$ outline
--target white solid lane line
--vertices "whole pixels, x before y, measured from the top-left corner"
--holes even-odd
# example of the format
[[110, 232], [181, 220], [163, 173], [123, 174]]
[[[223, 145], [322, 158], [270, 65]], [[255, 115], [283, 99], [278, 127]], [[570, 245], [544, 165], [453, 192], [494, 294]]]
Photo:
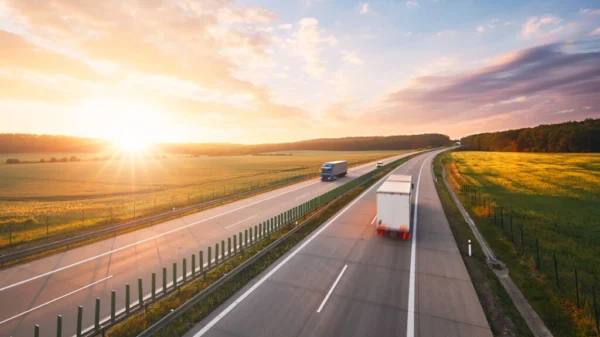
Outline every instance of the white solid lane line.
[[[370, 187], [339, 212], [339, 213], [326, 223], [316, 232], [278, 264], [269, 272], [259, 280], [250, 288], [214, 318], [204, 326], [201, 330], [196, 333], [193, 337], [201, 337], [247, 297], [253, 292], [263, 283], [276, 272], [300, 251], [310, 243], [350, 208], [379, 184], [376, 183]], [[382, 181], [395, 171], [395, 170], [380, 179]]]
[[113, 277], [113, 275], [111, 275], [107, 277], [90, 284], [64, 295], [43, 304], [37, 306], [21, 313], [0, 322], [0, 326], [1, 325], [12, 320], [21, 316], [29, 313], [40, 308], [57, 301], [90, 287], [109, 279]]
[[294, 199], [297, 200], [309, 195], [309, 193], [305, 193], [307, 194], [304, 194]]
[[419, 190], [421, 175], [424, 165], [432, 155], [431, 155], [424, 159], [419, 172], [416, 188], [415, 201], [415, 208], [413, 218], [414, 227], [412, 232], [412, 236], [411, 259], [410, 263], [408, 303], [407, 324], [407, 337], [414, 337], [415, 309], [415, 284], [416, 268], [417, 224], [418, 204]]
[[[0, 288], [0, 292], [44, 277], [94, 260], [129, 248], [178, 231], [183, 230], [196, 225], [216, 218], [260, 203], [298, 190], [321, 182], [317, 180], [318, 181], [303, 185], [297, 188], [248, 204], [235, 209], [230, 210], [217, 215], [212, 216], [166, 232], [135, 242], [113, 250], [91, 257], [74, 263], [36, 276], [28, 279], [23, 280], [13, 284]], [[397, 159], [411, 155], [417, 152], [413, 152], [404, 154], [396, 158]], [[357, 170], [367, 166], [368, 164], [358, 166], [352, 170]]]
[[376, 213], [372, 221], [371, 220], [371, 224], [375, 224], [374, 223], [376, 219], [377, 215]]
[[228, 229], [232, 227], [236, 226], [240, 224], [257, 216], [258, 215], [254, 215], [250, 217], [240, 221], [232, 225], [226, 227], [224, 228]]
[[347, 267], [347, 264], [346, 264], [338, 276], [327, 294], [323, 300], [317, 311], [317, 313], [320, 313], [337, 284], [341, 278]]

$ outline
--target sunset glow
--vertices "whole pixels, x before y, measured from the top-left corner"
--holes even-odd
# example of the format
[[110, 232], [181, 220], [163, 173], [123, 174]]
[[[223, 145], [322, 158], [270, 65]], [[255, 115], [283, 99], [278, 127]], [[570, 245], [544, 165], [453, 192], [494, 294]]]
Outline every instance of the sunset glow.
[[600, 11], [596, 0], [503, 2], [483, 1], [476, 5], [445, 0], [352, 2], [348, 1], [206, 1], [190, 0], [124, 1], [120, 0], [90, 1], [61, 0], [45, 1], [0, 0], [0, 132], [42, 133], [100, 137], [115, 140], [125, 148], [141, 148], [154, 141], [262, 143], [329, 137], [407, 134], [439, 132], [454, 138], [474, 133], [596, 117], [600, 115], [597, 71], [600, 58]]

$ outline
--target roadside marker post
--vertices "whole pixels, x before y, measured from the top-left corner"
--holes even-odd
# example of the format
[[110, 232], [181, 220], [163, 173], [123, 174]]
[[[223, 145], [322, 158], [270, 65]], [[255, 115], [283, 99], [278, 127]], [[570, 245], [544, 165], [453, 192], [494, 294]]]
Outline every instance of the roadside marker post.
[[126, 287], [126, 304], [125, 302], [126, 309], [126, 313], [129, 314], [130, 312], [130, 286], [127, 282]]
[[203, 252], [201, 249], [199, 252], [199, 263], [200, 273], [203, 273], [204, 271], [204, 259]]
[[237, 237], [234, 233], [233, 238], [233, 245], [234, 255], [237, 254]]
[[191, 261], [192, 277], [193, 278], [195, 278], [196, 272], [196, 258], [195, 254], [192, 254]]
[[100, 328], [100, 298], [96, 298], [95, 305], [95, 317], [94, 323], [95, 331], [98, 332], [99, 332]]
[[152, 296], [152, 300], [154, 301], [156, 297], [156, 273], [153, 272], [152, 275], [151, 286]]
[[231, 237], [228, 237], [227, 248], [228, 246], [228, 258], [231, 258], [232, 257], [231, 250]]
[[172, 268], [173, 274], [173, 290], [175, 290], [177, 286], [177, 264], [175, 263], [173, 263], [173, 270]]
[[62, 317], [63, 316], [59, 315], [57, 317], [57, 332], [56, 336], [58, 337], [62, 337]]
[[163, 267], [162, 283], [163, 289], [163, 294], [166, 294], [167, 292], [167, 268], [165, 267]]
[[83, 308], [82, 306], [78, 306], [77, 323], [76, 337], [81, 337], [82, 335], [82, 322]]
[[182, 279], [184, 283], [187, 281], [187, 263], [186, 258], [183, 258], [182, 265]]
[[219, 258], [218, 260], [219, 250], [219, 245], [217, 242], [215, 245], [215, 266], [218, 265], [218, 262]]
[[224, 240], [221, 240], [221, 262], [223, 263], [225, 260], [225, 244]]
[[211, 269], [212, 260], [211, 258], [212, 252], [211, 254], [212, 247], [209, 246], [208, 248], [207, 255], [208, 253], [207, 257], [208, 257], [207, 261], [208, 265], [208, 269]]
[[39, 337], [39, 325], [35, 325], [34, 330], [34, 335], [35, 337]]
[[471, 241], [469, 238], [468, 243], [468, 255], [471, 256], [472, 256], [472, 250]]

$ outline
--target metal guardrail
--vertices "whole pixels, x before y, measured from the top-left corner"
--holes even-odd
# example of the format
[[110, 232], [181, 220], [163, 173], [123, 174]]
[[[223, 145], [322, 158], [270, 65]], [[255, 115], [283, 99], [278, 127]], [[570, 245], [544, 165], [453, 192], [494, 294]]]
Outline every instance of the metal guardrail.
[[176, 210], [142, 218], [132, 220], [119, 224], [104, 228], [88, 233], [75, 236], [65, 239], [4, 255], [0, 255], [0, 267], [4, 266], [5, 263], [9, 262], [32, 255], [63, 247], [67, 249], [69, 245], [92, 239], [103, 235], [114, 234], [117, 232], [138, 226], [144, 223], [158, 221], [171, 217], [175, 215], [197, 209], [202, 210], [203, 208], [238, 199], [250, 195], [290, 184], [290, 183], [302, 181], [313, 176], [305, 176], [298, 179], [294, 179], [241, 193], [201, 203], [180, 208]]

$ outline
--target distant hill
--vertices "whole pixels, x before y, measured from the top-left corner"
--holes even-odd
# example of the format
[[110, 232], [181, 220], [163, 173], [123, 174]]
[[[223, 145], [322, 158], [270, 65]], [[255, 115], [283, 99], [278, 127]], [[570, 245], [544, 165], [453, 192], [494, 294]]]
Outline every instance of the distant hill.
[[558, 124], [542, 125], [535, 127], [489, 133], [485, 133], [468, 136], [461, 139], [461, 143], [468, 149], [488, 151], [521, 152], [600, 152], [600, 119], [588, 119], [578, 122], [567, 122]]
[[[153, 150], [162, 152], [201, 155], [235, 155], [256, 154], [270, 152], [301, 150], [330, 150], [348, 151], [371, 150], [399, 150], [446, 146], [452, 143], [448, 136], [439, 134], [423, 134], [421, 135], [366, 137], [327, 138], [286, 143], [249, 145], [214, 143], [165, 143], [155, 144]], [[99, 153], [109, 151], [114, 148], [114, 144], [108, 140], [88, 138], [64, 136], [21, 134], [0, 134], [0, 153], [30, 153], [37, 152], [41, 153], [54, 152], [87, 153]]]

